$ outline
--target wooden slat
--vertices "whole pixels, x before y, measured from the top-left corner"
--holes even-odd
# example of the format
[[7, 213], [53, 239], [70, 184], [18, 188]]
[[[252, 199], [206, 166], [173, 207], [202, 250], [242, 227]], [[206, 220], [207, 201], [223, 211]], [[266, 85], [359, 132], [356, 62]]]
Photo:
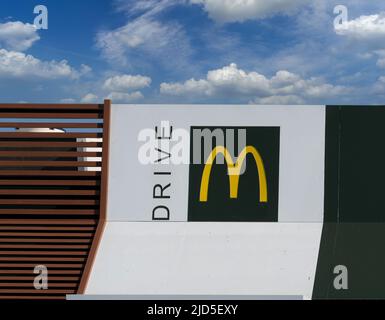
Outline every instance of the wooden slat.
[[34, 300], [32, 301], [39, 300], [65, 300], [65, 296], [63, 295], [49, 295], [43, 296], [29, 295], [31, 296], [23, 295], [14, 295], [6, 294], [8, 295], [0, 294], [0, 299], [5, 300], [18, 300], [23, 301]]
[[16, 177], [20, 176], [24, 177], [25, 176], [34, 176], [38, 177], [49, 176], [60, 176], [83, 177], [93, 177], [100, 178], [101, 174], [101, 172], [92, 171], [88, 171], [68, 170], [69, 171], [63, 170], [51, 170], [53, 171], [43, 170], [39, 171], [33, 170], [0, 170], [0, 177], [3, 176], [16, 176]]
[[[15, 283], [7, 282], [0, 282], [0, 288], [8, 287], [11, 288], [25, 288], [27, 287], [34, 288], [34, 284], [33, 281], [31, 282], [13, 282]], [[76, 282], [58, 283], [52, 282], [50, 278], [49, 279], [49, 288], [75, 288], [77, 287], [77, 283]]]
[[[66, 264], [54, 263], [47, 263], [44, 265], [48, 268], [62, 268], [77, 269], [82, 268], [83, 264], [79, 263], [70, 263]], [[0, 268], [5, 268], [3, 269], [10, 268], [32, 268], [36, 267], [36, 263], [4, 263], [0, 262]]]
[[[79, 237], [90, 238], [94, 235], [92, 233], [86, 232], [82, 233], [78, 232], [70, 232], [66, 233], [60, 232], [4, 232], [0, 231], [0, 237], [37, 237], [35, 236], [42, 237]], [[1, 238], [0, 241], [2, 240]]]
[[27, 151], [29, 152], [23, 151], [0, 151], [0, 157], [9, 157], [16, 158], [20, 157], [27, 158], [38, 158], [49, 157], [53, 158], [66, 157], [68, 158], [73, 157], [100, 157], [102, 156], [102, 152], [84, 151], [80, 152], [72, 151]]
[[0, 128], [59, 128], [57, 129], [66, 128], [95, 129], [99, 129], [103, 128], [103, 123], [89, 122], [91, 123], [81, 123], [79, 122], [75, 123], [45, 122], [0, 122]]
[[56, 121], [58, 119], [101, 119], [103, 114], [99, 113], [24, 113], [10, 112], [8, 113], [1, 113], [0, 116], [2, 118], [18, 119], [19, 118], [25, 119], [29, 118], [34, 119], [52, 119], [52, 121]]
[[21, 109], [28, 109], [32, 111], [41, 110], [55, 110], [53, 111], [62, 110], [87, 110], [102, 111], [103, 109], [103, 105], [101, 104], [31, 104], [22, 103], [18, 104], [0, 104], [0, 110], [9, 110], [13, 111]]
[[[47, 261], [60, 262], [83, 262], [85, 261], [85, 257], [52, 257], [40, 256], [37, 256], [33, 257], [0, 257], [0, 261], [13, 262], [35, 262], [35, 261], [40, 264]], [[0, 281], [2, 280], [0, 277]]]
[[91, 219], [21, 219], [23, 220], [17, 219], [0, 219], [0, 224], [3, 225], [58, 225], [95, 225], [97, 224], [97, 220]]
[[101, 162], [88, 161], [42, 161], [38, 160], [36, 161], [0, 161], [0, 167], [16, 167], [20, 166], [25, 167], [99, 167], [101, 166]]
[[13, 226], [6, 226], [0, 225], [0, 231], [52, 231], [62, 231], [74, 232], [79, 231], [86, 232], [95, 231], [95, 227], [72, 227], [62, 226], [58, 227], [52, 226], [19, 226], [21, 225]]
[[0, 179], [0, 186], [55, 186], [98, 186], [100, 185], [100, 181], [96, 180], [16, 180], [4, 179]]
[[[80, 270], [76, 270], [70, 269], [72, 270], [66, 269], [51, 269], [53, 270], [49, 270], [49, 275], [53, 274], [62, 275], [79, 275], [83, 272]], [[33, 270], [10, 270], [0, 269], [0, 275], [3, 274], [20, 274], [27, 275], [31, 274]]]
[[57, 189], [59, 190], [51, 189], [46, 189], [48, 190], [40, 189], [24, 189], [26, 190], [18, 189], [0, 189], [0, 195], [73, 195], [77, 196], [84, 195], [94, 196], [99, 195], [99, 191], [97, 190], [65, 190]]
[[27, 243], [31, 244], [34, 243], [38, 244], [42, 243], [57, 244], [70, 244], [68, 243], [75, 244], [86, 244], [90, 243], [91, 239], [74, 239], [70, 238], [56, 239], [49, 239], [29, 238], [19, 238], [21, 239], [13, 238], [4, 238], [0, 239], [0, 244], [15, 243], [19, 244], [20, 243]]
[[98, 213], [98, 209], [0, 209], [0, 214], [13, 215], [11, 214], [17, 215], [15, 214], [22, 215], [33, 215], [31, 214], [38, 215], [94, 215]]
[[100, 142], [60, 142], [62, 141], [54, 142], [48, 142], [26, 141], [0, 141], [0, 147], [15, 148], [37, 148], [35, 147], [42, 148], [68, 148], [91, 147], [102, 147], [102, 143]]
[[80, 199], [82, 200], [74, 199], [0, 199], [0, 205], [67, 205], [76, 206], [81, 205], [79, 206], [90, 205], [97, 205], [99, 204], [99, 200], [89, 199], [91, 200], [85, 199]]
[[26, 294], [28, 293], [39, 294], [43, 295], [51, 293], [54, 294], [73, 294], [74, 292], [74, 290], [68, 289], [49, 289], [45, 290], [27, 289], [0, 289], [0, 293], [15, 293], [13, 294], [19, 293]]
[[3, 249], [32, 249], [36, 250], [41, 249], [87, 249], [90, 247], [87, 245], [77, 245], [69, 244], [63, 245], [59, 244], [55, 245], [37, 244], [4, 244], [0, 243], [0, 248]]
[[[0, 281], [31, 281], [33, 282], [36, 276], [36, 274], [29, 276], [8, 276], [0, 275]], [[79, 280], [80, 278], [81, 277], [71, 276], [49, 276], [49, 280], [52, 281], [66, 281], [70, 282], [74, 281], [74, 282]]]
[[72, 138], [76, 139], [77, 138], [101, 138], [103, 134], [97, 133], [65, 133], [49, 132], [45, 133], [31, 132], [21, 132], [18, 131], [14, 132], [0, 132], [0, 139], [9, 139], [26, 138], [30, 138], [49, 139], [54, 138], [56, 139], [61, 138], [65, 139]]
[[53, 256], [85, 256], [87, 255], [87, 251], [67, 251], [69, 250], [63, 251], [30, 251], [26, 250], [20, 251], [15, 251], [8, 250], [4, 251], [0, 251], [0, 255], [4, 255], [8, 256], [12, 255], [19, 256], [23, 254], [25, 256], [44, 256], [48, 255]]

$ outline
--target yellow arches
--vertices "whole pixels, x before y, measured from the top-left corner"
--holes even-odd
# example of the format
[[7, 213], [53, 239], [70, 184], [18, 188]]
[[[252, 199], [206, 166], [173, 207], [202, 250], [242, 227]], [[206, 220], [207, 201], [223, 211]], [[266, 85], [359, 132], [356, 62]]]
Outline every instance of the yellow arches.
[[230, 187], [230, 198], [237, 198], [238, 194], [239, 178], [242, 166], [248, 154], [252, 154], [257, 166], [259, 179], [259, 186], [260, 192], [259, 197], [259, 201], [264, 203], [268, 201], [266, 175], [263, 160], [257, 149], [252, 146], [246, 146], [240, 153], [236, 162], [234, 164], [233, 158], [225, 147], [221, 146], [217, 146], [211, 152], [207, 160], [203, 171], [200, 190], [200, 202], [207, 202], [209, 183], [212, 166], [218, 154], [223, 154], [228, 167], [228, 171]]

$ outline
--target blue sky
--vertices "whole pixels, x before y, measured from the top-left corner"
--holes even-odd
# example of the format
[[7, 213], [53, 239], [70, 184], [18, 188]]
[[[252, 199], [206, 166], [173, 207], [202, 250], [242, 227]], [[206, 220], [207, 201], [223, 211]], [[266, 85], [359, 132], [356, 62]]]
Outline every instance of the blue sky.
[[[0, 5], [0, 102], [99, 102], [108, 97], [118, 103], [216, 103], [299, 104], [385, 104], [385, 4], [380, 1], [282, 0], [101, 0], [95, 1], [47, 0], [1, 0]], [[37, 30], [33, 24], [35, 16], [33, 10], [36, 5], [45, 5], [48, 9], [48, 30]], [[346, 5], [348, 20], [337, 26], [333, 23], [336, 16], [333, 12], [336, 5]]]

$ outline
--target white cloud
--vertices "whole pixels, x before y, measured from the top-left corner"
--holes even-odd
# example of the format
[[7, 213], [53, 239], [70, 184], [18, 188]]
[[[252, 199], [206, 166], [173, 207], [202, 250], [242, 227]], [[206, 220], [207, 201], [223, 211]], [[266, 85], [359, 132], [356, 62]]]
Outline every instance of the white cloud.
[[248, 73], [238, 68], [236, 64], [233, 63], [228, 66], [226, 66], [221, 69], [213, 70], [208, 72], [207, 77], [207, 81], [216, 88], [220, 88], [226, 90], [234, 90], [240, 93], [251, 93], [249, 92], [258, 93], [264, 93], [268, 92], [269, 88], [269, 80], [264, 76], [256, 72], [252, 72]]
[[4, 49], [0, 49], [0, 77], [8, 76], [11, 77], [32, 77], [48, 79], [67, 78], [77, 78], [82, 75], [82, 70], [79, 71], [70, 66], [66, 60], [58, 61], [53, 60], [49, 61], [43, 61], [36, 58], [34, 56], [14, 51], [8, 51]]
[[[96, 45], [102, 52], [103, 57], [110, 62], [125, 65], [146, 64], [154, 61], [166, 65], [187, 65], [187, 58], [190, 54], [191, 48], [183, 27], [179, 24], [175, 22], [166, 22], [159, 19], [158, 15], [168, 8], [178, 3], [176, 0], [165, 0], [161, 1], [151, 1], [151, 4], [144, 1], [132, 2], [134, 1], [120, 1], [121, 10], [126, 10], [130, 16], [129, 21], [124, 25], [116, 29], [99, 32], [96, 38]], [[134, 14], [136, 18], [131, 18]]]
[[[120, 75], [107, 78], [102, 84], [99, 83], [94, 85], [94, 91], [87, 94], [81, 98], [81, 102], [86, 103], [94, 103], [100, 101], [99, 97], [106, 97], [116, 103], [127, 103], [139, 100], [144, 98], [143, 94], [139, 91], [130, 91], [132, 90], [144, 88], [150, 86], [151, 82], [151, 78], [139, 75]], [[97, 94], [93, 93], [96, 92]]]
[[377, 56], [377, 67], [381, 68], [385, 68], [385, 12], [380, 12], [382, 13], [371, 15], [363, 15], [353, 20], [347, 21], [334, 27], [336, 34], [343, 36], [352, 41], [357, 43], [367, 50], [367, 52], [362, 52], [358, 53], [358, 56], [363, 59], [370, 59]]
[[150, 77], [139, 75], [119, 75], [117, 76], [111, 77], [105, 80], [104, 85], [103, 84], [104, 89], [111, 91], [119, 91], [119, 92], [128, 90], [133, 89], [141, 89], [150, 86], [151, 82], [152, 81]]
[[160, 88], [160, 93], [164, 94], [176, 96], [181, 96], [198, 94], [202, 94], [206, 96], [213, 96], [212, 87], [208, 81], [203, 79], [201, 80], [190, 79], [183, 83], [161, 83]]
[[60, 102], [61, 103], [65, 103], [69, 104], [77, 102], [76, 101], [76, 100], [72, 98], [63, 98], [65, 99], [61, 99]]
[[156, 15], [158, 13], [163, 11], [172, 6], [179, 4], [184, 3], [184, 0], [126, 0], [116, 0], [115, 3], [118, 10], [127, 12], [130, 15], [141, 13], [145, 13], [147, 17]]
[[83, 64], [80, 67], [79, 74], [83, 76], [84, 75], [86, 75], [92, 72], [92, 68], [90, 66]]
[[378, 50], [374, 52], [376, 54], [378, 58], [377, 62], [377, 66], [380, 68], [385, 68], [385, 50]]
[[385, 40], [385, 13], [379, 13], [381, 14], [368, 15], [364, 15], [352, 20], [347, 21], [335, 26], [335, 31], [338, 35], [345, 36], [352, 39], [356, 40], [375, 41]]
[[95, 103], [99, 101], [99, 100], [98, 96], [92, 93], [89, 93], [85, 95], [81, 100], [82, 103]]
[[263, 98], [257, 98], [253, 101], [251, 103], [266, 105], [292, 105], [303, 104], [305, 103], [303, 99], [301, 97], [294, 95], [281, 96], [277, 95], [279, 96], [271, 96]]
[[241, 94], [260, 93], [267, 94], [269, 89], [269, 80], [265, 77], [255, 72], [248, 73], [238, 68], [236, 64], [233, 63], [228, 66], [223, 67], [222, 69], [212, 70], [207, 73], [207, 78], [198, 80], [190, 79], [183, 83], [162, 83], [160, 89], [161, 93], [173, 95], [186, 95], [198, 93], [208, 96], [216, 95], [219, 92], [228, 92], [226, 93], [236, 92]]
[[377, 94], [384, 96], [385, 96], [385, 76], [380, 76], [374, 86], [374, 93]]
[[381, 68], [385, 68], [385, 57], [383, 58], [378, 59], [377, 64], [377, 66]]
[[357, 57], [361, 59], [366, 60], [371, 59], [373, 56], [374, 55], [370, 52], [359, 53], [361, 52], [357, 53]]
[[239, 68], [233, 63], [220, 69], [208, 71], [206, 79], [197, 80], [191, 79], [183, 83], [161, 83], [159, 91], [163, 94], [177, 96], [200, 96], [217, 98], [228, 97], [243, 99], [247, 98], [269, 104], [278, 102], [293, 103], [301, 103], [305, 101], [316, 101], [320, 99], [327, 98], [348, 93], [349, 89], [342, 86], [336, 86], [326, 83], [320, 78], [303, 79], [298, 75], [289, 72], [284, 70], [279, 71], [270, 79], [263, 75], [256, 72], [247, 72]]
[[290, 14], [296, 10], [301, 5], [308, 3], [308, 0], [190, 0], [191, 3], [203, 5], [204, 10], [208, 13], [211, 18], [216, 21], [221, 23], [232, 22], [242, 22], [251, 19], [260, 19], [275, 15], [276, 14]]
[[111, 92], [108, 96], [108, 99], [110, 99], [114, 102], [122, 103], [126, 103], [142, 99], [143, 98], [143, 94], [141, 92], [137, 91], [130, 93], [115, 92]]
[[187, 49], [188, 45], [183, 29], [180, 25], [171, 23], [164, 23], [146, 18], [140, 18], [128, 23], [122, 27], [114, 30], [99, 33], [97, 37], [97, 47], [101, 49], [104, 57], [110, 61], [125, 64], [129, 61], [129, 57], [137, 52], [141, 52], [154, 58], [160, 58], [167, 56], [162, 62], [171, 62], [170, 55], [173, 55], [175, 59]]
[[40, 39], [35, 26], [31, 24], [18, 21], [0, 24], [0, 77], [21, 77], [26, 78], [30, 77], [44, 79], [52, 79], [65, 78], [76, 79], [93, 71], [89, 66], [82, 64], [78, 70], [70, 66], [66, 60], [56, 61], [57, 60], [44, 61], [23, 52], [31, 47], [34, 43]]
[[32, 46], [34, 42], [40, 39], [35, 26], [31, 24], [27, 23], [23, 23], [19, 21], [14, 22], [0, 23], [0, 47], [8, 50], [23, 51], [28, 49]]

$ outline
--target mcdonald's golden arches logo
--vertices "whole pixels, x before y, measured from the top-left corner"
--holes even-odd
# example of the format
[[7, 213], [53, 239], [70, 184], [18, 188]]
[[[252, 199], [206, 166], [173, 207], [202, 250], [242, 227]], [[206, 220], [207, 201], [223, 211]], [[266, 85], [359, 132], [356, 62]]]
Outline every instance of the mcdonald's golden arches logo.
[[238, 197], [239, 184], [239, 180], [241, 173], [242, 166], [244, 163], [248, 154], [252, 155], [257, 166], [259, 179], [259, 201], [263, 203], [268, 202], [268, 194], [266, 177], [265, 168], [262, 157], [256, 148], [252, 146], [246, 146], [240, 153], [236, 161], [234, 163], [232, 156], [225, 146], [216, 146], [210, 154], [207, 160], [203, 171], [200, 189], [200, 194], [199, 198], [200, 202], [207, 202], [210, 177], [213, 164], [218, 154], [222, 154], [227, 164], [230, 189], [230, 198], [235, 199]]

